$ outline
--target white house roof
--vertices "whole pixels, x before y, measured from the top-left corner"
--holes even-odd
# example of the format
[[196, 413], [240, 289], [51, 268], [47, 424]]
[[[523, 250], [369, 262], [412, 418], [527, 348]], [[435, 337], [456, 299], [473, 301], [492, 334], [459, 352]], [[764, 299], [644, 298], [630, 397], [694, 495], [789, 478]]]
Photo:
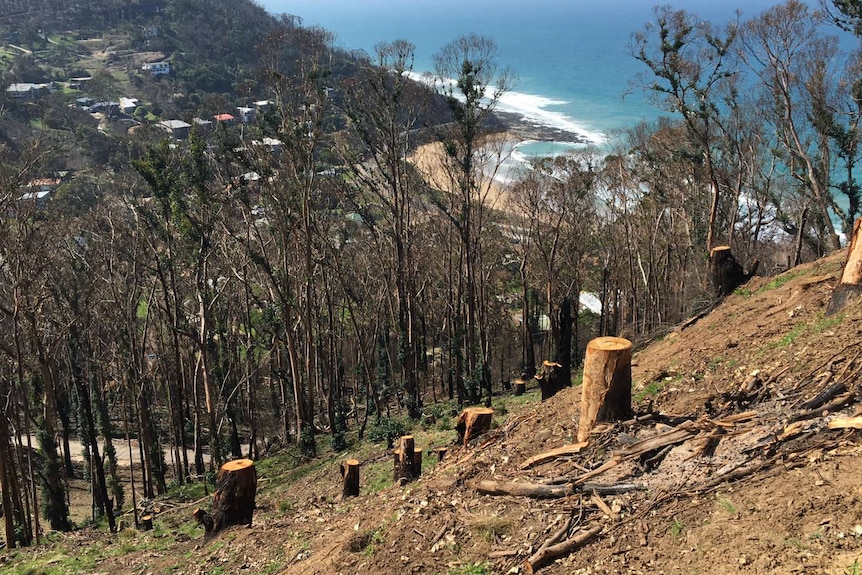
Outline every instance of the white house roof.
[[189, 128], [192, 126], [184, 121], [178, 120], [166, 120], [159, 122], [159, 125], [172, 130], [178, 129]]

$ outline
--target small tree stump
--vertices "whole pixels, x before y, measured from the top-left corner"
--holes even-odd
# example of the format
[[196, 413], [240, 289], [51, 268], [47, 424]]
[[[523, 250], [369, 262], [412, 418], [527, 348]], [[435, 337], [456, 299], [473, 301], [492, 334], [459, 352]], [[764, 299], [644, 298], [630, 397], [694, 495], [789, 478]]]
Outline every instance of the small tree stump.
[[343, 479], [342, 499], [358, 496], [360, 491], [360, 477], [359, 473], [360, 463], [357, 459], [348, 459], [341, 466], [341, 472]]
[[417, 477], [414, 464], [415, 448], [414, 435], [404, 435], [399, 440], [399, 447], [394, 454], [394, 480], [396, 483], [403, 479], [409, 481]]
[[447, 447], [440, 447], [435, 450], [437, 455], [437, 459], [438, 463], [443, 461], [445, 457], [447, 451]]
[[520, 396], [526, 393], [526, 381], [519, 378], [514, 381], [514, 396]]
[[140, 518], [140, 525], [142, 531], [148, 531], [153, 529], [153, 516], [149, 513], [145, 513]]
[[632, 343], [626, 339], [614, 337], [600, 337], [589, 342], [586, 348], [578, 436], [578, 442], [586, 441], [593, 426], [598, 421], [609, 421], [624, 420], [631, 416], [631, 369]]
[[548, 400], [570, 383], [565, 381], [565, 377], [562, 369], [562, 365], [556, 362], [545, 360], [542, 365], [542, 372], [534, 377], [538, 382], [541, 392], [541, 401]]
[[475, 407], [464, 408], [456, 423], [455, 428], [458, 433], [459, 442], [466, 447], [470, 440], [486, 432], [490, 429], [492, 418], [494, 412], [493, 408]]
[[252, 460], [246, 459], [236, 459], [223, 464], [216, 479], [216, 489], [213, 500], [213, 512], [209, 514], [199, 508], [192, 514], [198, 522], [204, 525], [206, 536], [213, 536], [225, 527], [233, 525], [251, 524], [255, 505], [257, 481], [256, 469]]
[[827, 316], [835, 314], [845, 307], [850, 300], [862, 293], [862, 240], [859, 235], [862, 231], [862, 218], [858, 218], [855, 222], [845, 263], [840, 282], [833, 292], [825, 313]]

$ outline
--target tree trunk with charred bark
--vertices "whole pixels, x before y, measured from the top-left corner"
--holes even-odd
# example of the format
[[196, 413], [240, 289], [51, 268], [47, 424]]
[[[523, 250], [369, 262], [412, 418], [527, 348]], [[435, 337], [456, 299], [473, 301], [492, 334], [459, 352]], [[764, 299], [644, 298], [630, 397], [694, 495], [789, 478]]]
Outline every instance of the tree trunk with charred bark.
[[710, 252], [710, 266], [716, 297], [723, 297], [731, 294], [739, 287], [748, 281], [756, 273], [760, 261], [755, 260], [747, 274], [732, 255], [730, 246], [717, 246]]
[[193, 515], [205, 528], [206, 536], [213, 536], [226, 527], [233, 525], [251, 525], [253, 516], [257, 485], [257, 475], [253, 460], [247, 459], [236, 459], [223, 464], [217, 477], [213, 502], [213, 512], [209, 514], [200, 509], [195, 510]]
[[360, 491], [360, 462], [355, 459], [349, 459], [342, 464], [341, 469], [343, 480], [342, 499], [358, 496]]
[[862, 293], [862, 237], [862, 217], [855, 221], [846, 260], [839, 285], [835, 289], [826, 310], [826, 315], [832, 315], [840, 311], [853, 299]]

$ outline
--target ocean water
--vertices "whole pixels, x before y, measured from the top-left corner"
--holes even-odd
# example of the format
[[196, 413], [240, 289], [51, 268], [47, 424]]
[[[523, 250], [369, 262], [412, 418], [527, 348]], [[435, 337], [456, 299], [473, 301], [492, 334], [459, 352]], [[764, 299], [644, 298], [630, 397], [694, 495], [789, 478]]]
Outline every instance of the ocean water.
[[[502, 109], [519, 112], [532, 120], [581, 134], [588, 142], [606, 144], [616, 132], [662, 114], [639, 88], [631, 88], [631, 82], [645, 68], [630, 55], [631, 34], [643, 29], [644, 24], [651, 19], [656, 0], [422, 0], [257, 0], [271, 13], [286, 13], [299, 16], [305, 25], [320, 26], [333, 32], [339, 47], [371, 53], [378, 42], [405, 39], [416, 45], [415, 72], [433, 71], [433, 54], [450, 41], [464, 34], [475, 33], [493, 38], [498, 43], [498, 64], [511, 68], [519, 81], [501, 104]], [[684, 0], [673, 4], [716, 24], [731, 22], [739, 6], [743, 18], [751, 17], [778, 2], [774, 0]], [[521, 144], [519, 152], [530, 155], [553, 153], [561, 146], [542, 142]]]

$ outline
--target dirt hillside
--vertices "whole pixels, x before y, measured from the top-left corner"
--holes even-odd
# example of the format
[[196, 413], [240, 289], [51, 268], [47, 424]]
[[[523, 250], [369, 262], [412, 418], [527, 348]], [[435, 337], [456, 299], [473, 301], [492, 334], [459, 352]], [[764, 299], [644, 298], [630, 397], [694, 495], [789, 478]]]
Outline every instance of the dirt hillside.
[[[524, 468], [530, 457], [576, 441], [580, 387], [567, 389], [542, 404], [534, 391], [523, 398], [500, 398], [496, 405], [498, 426], [467, 448], [451, 446], [443, 462], [424, 466], [422, 478], [406, 485], [376, 489], [373, 484], [391, 472], [391, 455], [384, 447], [342, 454], [297, 469], [287, 457], [261, 462], [258, 507], [252, 527], [230, 528], [210, 541], [190, 521], [191, 509], [208, 501], [169, 505], [157, 517], [157, 530], [144, 534], [128, 528], [109, 543], [104, 533], [80, 532], [71, 537], [81, 545], [99, 546], [98, 557], [81, 565], [80, 573], [146, 573], [419, 574], [525, 573], [525, 562], [556, 534], [562, 543], [592, 532], [587, 542], [538, 571], [546, 575], [621, 573], [679, 574], [782, 573], [857, 574], [862, 560], [862, 433], [826, 427], [835, 417], [858, 415], [862, 361], [862, 301], [855, 301], [837, 316], [825, 317], [824, 310], [843, 264], [843, 252], [772, 278], [755, 278], [707, 315], [652, 342], [635, 352], [633, 370], [637, 419], [598, 430], [581, 452]], [[483, 480], [567, 488], [567, 496], [553, 499], [479, 494]], [[337, 463], [349, 454], [362, 460], [363, 488], [360, 497], [341, 502]], [[426, 462], [434, 446], [453, 441], [442, 420], [425, 422]], [[68, 539], [36, 552], [45, 560], [70, 543]], [[821, 392], [838, 390], [835, 397], [815, 402]], [[10, 561], [22, 571], [24, 554]]]

